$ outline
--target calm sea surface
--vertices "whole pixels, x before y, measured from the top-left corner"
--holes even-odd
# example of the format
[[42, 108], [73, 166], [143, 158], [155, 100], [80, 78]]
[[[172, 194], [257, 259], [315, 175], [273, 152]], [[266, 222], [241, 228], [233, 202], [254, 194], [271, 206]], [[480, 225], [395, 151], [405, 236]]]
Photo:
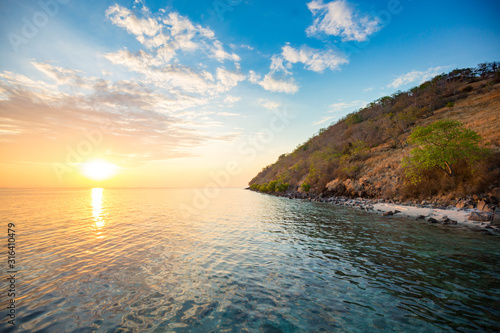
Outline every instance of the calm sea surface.
[[464, 228], [429, 225], [407, 218], [389, 217], [342, 207], [273, 197], [239, 189], [223, 189], [204, 209], [180, 210], [181, 205], [192, 205], [195, 192], [191, 189], [94, 189], [90, 190], [0, 190], [0, 208], [2, 256], [1, 271], [0, 331], [10, 332], [11, 326], [6, 322], [7, 292], [7, 223], [14, 223], [16, 235], [16, 332], [136, 332], [392, 332], [494, 331], [500, 328], [500, 237]]

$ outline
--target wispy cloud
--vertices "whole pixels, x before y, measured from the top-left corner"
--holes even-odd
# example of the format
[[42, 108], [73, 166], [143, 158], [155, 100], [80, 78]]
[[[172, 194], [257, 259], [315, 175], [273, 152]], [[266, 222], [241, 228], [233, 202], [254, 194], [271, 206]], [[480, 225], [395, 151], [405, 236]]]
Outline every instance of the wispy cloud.
[[[0, 101], [0, 132], [3, 141], [9, 141], [11, 149], [21, 147], [24, 142], [36, 142], [45, 147], [52, 147], [52, 151], [64, 152], [68, 143], [81, 141], [86, 135], [111, 124], [104, 134], [105, 138], [101, 153], [127, 164], [133, 164], [191, 155], [190, 149], [212, 140], [226, 140], [230, 137], [225, 134], [215, 134], [209, 127], [221, 126], [220, 122], [213, 121], [205, 115], [194, 113], [190, 118], [183, 115], [181, 111], [206, 104], [210, 99], [191, 96], [178, 91], [157, 91], [140, 82], [122, 80], [114, 82], [98, 78], [89, 77], [80, 71], [53, 66], [49, 64], [32, 62], [33, 66], [56, 83], [40, 80], [36, 81], [22, 75], [9, 72], [0, 72], [0, 90], [2, 97]], [[227, 85], [231, 85], [231, 79], [223, 78], [225, 74], [220, 74], [220, 81]], [[73, 88], [71, 94], [66, 91], [69, 86]], [[86, 84], [74, 84], [81, 81]], [[231, 114], [220, 114], [227, 117]]]
[[258, 105], [265, 108], [270, 110], [277, 109], [281, 106], [281, 103], [280, 103], [266, 99], [265, 99], [262, 98], [257, 100], [257, 105]]
[[358, 100], [354, 100], [356, 101], [345, 102], [339, 101], [341, 102], [334, 103], [330, 105], [329, 106], [330, 111], [327, 112], [331, 113], [335, 113], [348, 110], [352, 110], [357, 109], [366, 105], [367, 103], [366, 101]]
[[[103, 58], [109, 61], [99, 70], [101, 77], [90, 76], [83, 71], [50, 62], [32, 61], [33, 73], [30, 77], [39, 77], [42, 72], [42, 80], [35, 80], [23, 75], [6, 71], [0, 73], [0, 136], [11, 143], [11, 147], [21, 147], [24, 142], [35, 142], [52, 147], [51, 151], [63, 154], [68, 143], [81, 141], [88, 133], [101, 128], [103, 124], [113, 124], [106, 131], [101, 153], [112, 156], [123, 163], [137, 163], [192, 155], [192, 148], [213, 140], [231, 140], [231, 133], [223, 133], [224, 124], [213, 117], [235, 117], [237, 113], [221, 112], [204, 112], [202, 108], [212, 104], [216, 100], [229, 104], [236, 103], [240, 98], [229, 95], [223, 96], [247, 77], [239, 72], [239, 56], [225, 48], [210, 29], [197, 24], [175, 12], [160, 11], [152, 14], [143, 1], [135, 1], [139, 8], [135, 11], [115, 4], [106, 10], [106, 16], [112, 24], [125, 30], [140, 43], [138, 49], [133, 51], [124, 48], [102, 54]], [[184, 62], [186, 52], [190, 57], [193, 53], [206, 65], [196, 67]], [[117, 70], [128, 71], [129, 80], [115, 79]]]
[[241, 98], [242, 97], [229, 95], [224, 98], [224, 103], [231, 105], [232, 105], [237, 102], [241, 100]]
[[340, 101], [336, 103], [329, 104], [329, 111], [327, 111], [327, 115], [323, 116], [320, 120], [311, 124], [314, 126], [322, 124], [330, 120], [337, 119], [349, 112], [351, 112], [362, 107], [368, 103], [366, 101], [358, 100], [347, 102]]
[[329, 115], [322, 117], [320, 120], [312, 123], [312, 126], [316, 126], [327, 122], [328, 121], [332, 119], [336, 118], [338, 117], [334, 115], [332, 116]]
[[126, 29], [129, 33], [135, 35], [137, 40], [150, 50], [155, 50], [157, 57], [167, 63], [175, 57], [178, 51], [186, 51], [203, 50], [209, 57], [221, 62], [228, 60], [235, 62], [240, 61], [240, 57], [236, 54], [225, 51], [221, 42], [216, 39], [214, 32], [210, 29], [194, 23], [174, 11], [167, 14], [162, 12], [154, 17], [150, 15], [149, 11], [143, 11], [143, 18], [139, 18], [128, 9], [118, 5], [115, 5], [108, 8], [106, 14], [113, 24]]
[[106, 10], [106, 14], [113, 24], [126, 29], [130, 34], [135, 35], [137, 40], [147, 48], [134, 52], [124, 49], [105, 54], [105, 58], [114, 64], [124, 66], [129, 70], [140, 74], [144, 82], [163, 89], [179, 89], [187, 93], [193, 93], [207, 95], [214, 95], [228, 91], [246, 78], [236, 71], [232, 71], [222, 67], [217, 68], [215, 73], [173, 63], [180, 51], [193, 52], [197, 50], [203, 51], [206, 57], [214, 59], [221, 63], [227, 60], [232, 60], [237, 68], [240, 57], [234, 53], [230, 53], [224, 50], [222, 43], [216, 39], [213, 31], [191, 21], [175, 12], [161, 13], [152, 17], [147, 10], [142, 12], [143, 18], [139, 18], [128, 9], [115, 4]]
[[342, 41], [356, 41], [361, 42], [367, 40], [368, 37], [382, 28], [381, 22], [378, 18], [363, 14], [355, 11], [351, 5], [344, 0], [332, 1], [324, 4], [322, 0], [315, 0], [307, 4], [315, 19], [313, 24], [306, 29], [306, 33], [310, 36], [315, 36], [323, 33], [329, 35], [338, 36], [342, 37]]
[[433, 67], [428, 69], [424, 71], [412, 71], [403, 75], [399, 76], [390, 83], [387, 87], [394, 88], [398, 88], [405, 85], [415, 82], [422, 83], [439, 74], [448, 67], [444, 66], [439, 66], [437, 67]]
[[[285, 63], [287, 68], [290, 68], [292, 64], [299, 63], [304, 64], [304, 68], [317, 72], [322, 72], [327, 68], [333, 71], [339, 68], [340, 65], [348, 63], [348, 61], [344, 54], [331, 50], [317, 50], [303, 45], [298, 49], [294, 48], [289, 45], [285, 45], [282, 49], [281, 57]], [[275, 65], [274, 68], [278, 69], [279, 65]], [[280, 60], [275, 60], [276, 64]], [[273, 65], [270, 66], [273, 70]]]
[[294, 82], [293, 78], [288, 78], [284, 79], [280, 78], [276, 78], [272, 72], [265, 75], [261, 81], [261, 77], [252, 70], [249, 73], [249, 81], [253, 83], [259, 84], [261, 86], [266, 90], [274, 92], [282, 92], [290, 94], [293, 94], [297, 92], [299, 88]]

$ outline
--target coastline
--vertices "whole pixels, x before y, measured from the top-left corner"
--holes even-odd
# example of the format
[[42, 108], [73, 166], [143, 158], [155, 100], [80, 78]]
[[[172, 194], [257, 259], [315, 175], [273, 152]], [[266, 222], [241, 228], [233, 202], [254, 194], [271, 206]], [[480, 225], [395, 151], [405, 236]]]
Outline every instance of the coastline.
[[453, 206], [439, 206], [428, 203], [421, 205], [417, 205], [406, 202], [396, 202], [392, 200], [342, 197], [332, 196], [325, 197], [301, 192], [281, 193], [267, 193], [245, 188], [258, 193], [265, 194], [292, 199], [298, 199], [310, 201], [328, 203], [339, 206], [344, 206], [373, 212], [385, 216], [404, 216], [413, 218], [431, 224], [452, 225], [463, 226], [485, 230], [491, 233], [500, 234], [500, 213], [496, 212], [488, 212], [482, 211], [476, 208], [457, 208]]

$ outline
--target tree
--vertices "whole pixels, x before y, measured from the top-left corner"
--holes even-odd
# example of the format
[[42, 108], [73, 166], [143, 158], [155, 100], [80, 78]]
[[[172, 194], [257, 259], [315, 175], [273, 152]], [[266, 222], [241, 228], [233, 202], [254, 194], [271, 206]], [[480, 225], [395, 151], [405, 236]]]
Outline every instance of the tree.
[[455, 177], [454, 166], [457, 162], [465, 160], [471, 170], [474, 162], [486, 156], [487, 150], [479, 146], [482, 139], [477, 133], [472, 130], [465, 128], [460, 122], [451, 120], [441, 120], [425, 127], [418, 127], [413, 130], [409, 138], [409, 143], [417, 145], [410, 153], [410, 157], [404, 159], [402, 165], [408, 178], [415, 184], [421, 182], [421, 171], [437, 168], [445, 172], [448, 177]]

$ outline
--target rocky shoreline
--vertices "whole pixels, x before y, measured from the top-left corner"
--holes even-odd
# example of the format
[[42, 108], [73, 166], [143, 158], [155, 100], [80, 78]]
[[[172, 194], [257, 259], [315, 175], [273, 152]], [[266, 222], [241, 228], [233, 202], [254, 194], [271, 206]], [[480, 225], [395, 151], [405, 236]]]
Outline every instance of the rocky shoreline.
[[500, 233], [500, 208], [494, 198], [482, 197], [478, 196], [464, 199], [459, 201], [455, 206], [449, 206], [441, 204], [437, 201], [405, 201], [363, 198], [354, 198], [342, 196], [327, 196], [295, 191], [283, 193], [276, 192], [270, 193], [262, 192], [247, 188], [249, 190], [265, 194], [292, 199], [298, 199], [316, 202], [320, 202], [359, 209], [366, 211], [372, 211], [385, 216], [403, 215], [433, 224], [452, 225], [466, 225], [466, 226], [483, 228], [496, 233]]

